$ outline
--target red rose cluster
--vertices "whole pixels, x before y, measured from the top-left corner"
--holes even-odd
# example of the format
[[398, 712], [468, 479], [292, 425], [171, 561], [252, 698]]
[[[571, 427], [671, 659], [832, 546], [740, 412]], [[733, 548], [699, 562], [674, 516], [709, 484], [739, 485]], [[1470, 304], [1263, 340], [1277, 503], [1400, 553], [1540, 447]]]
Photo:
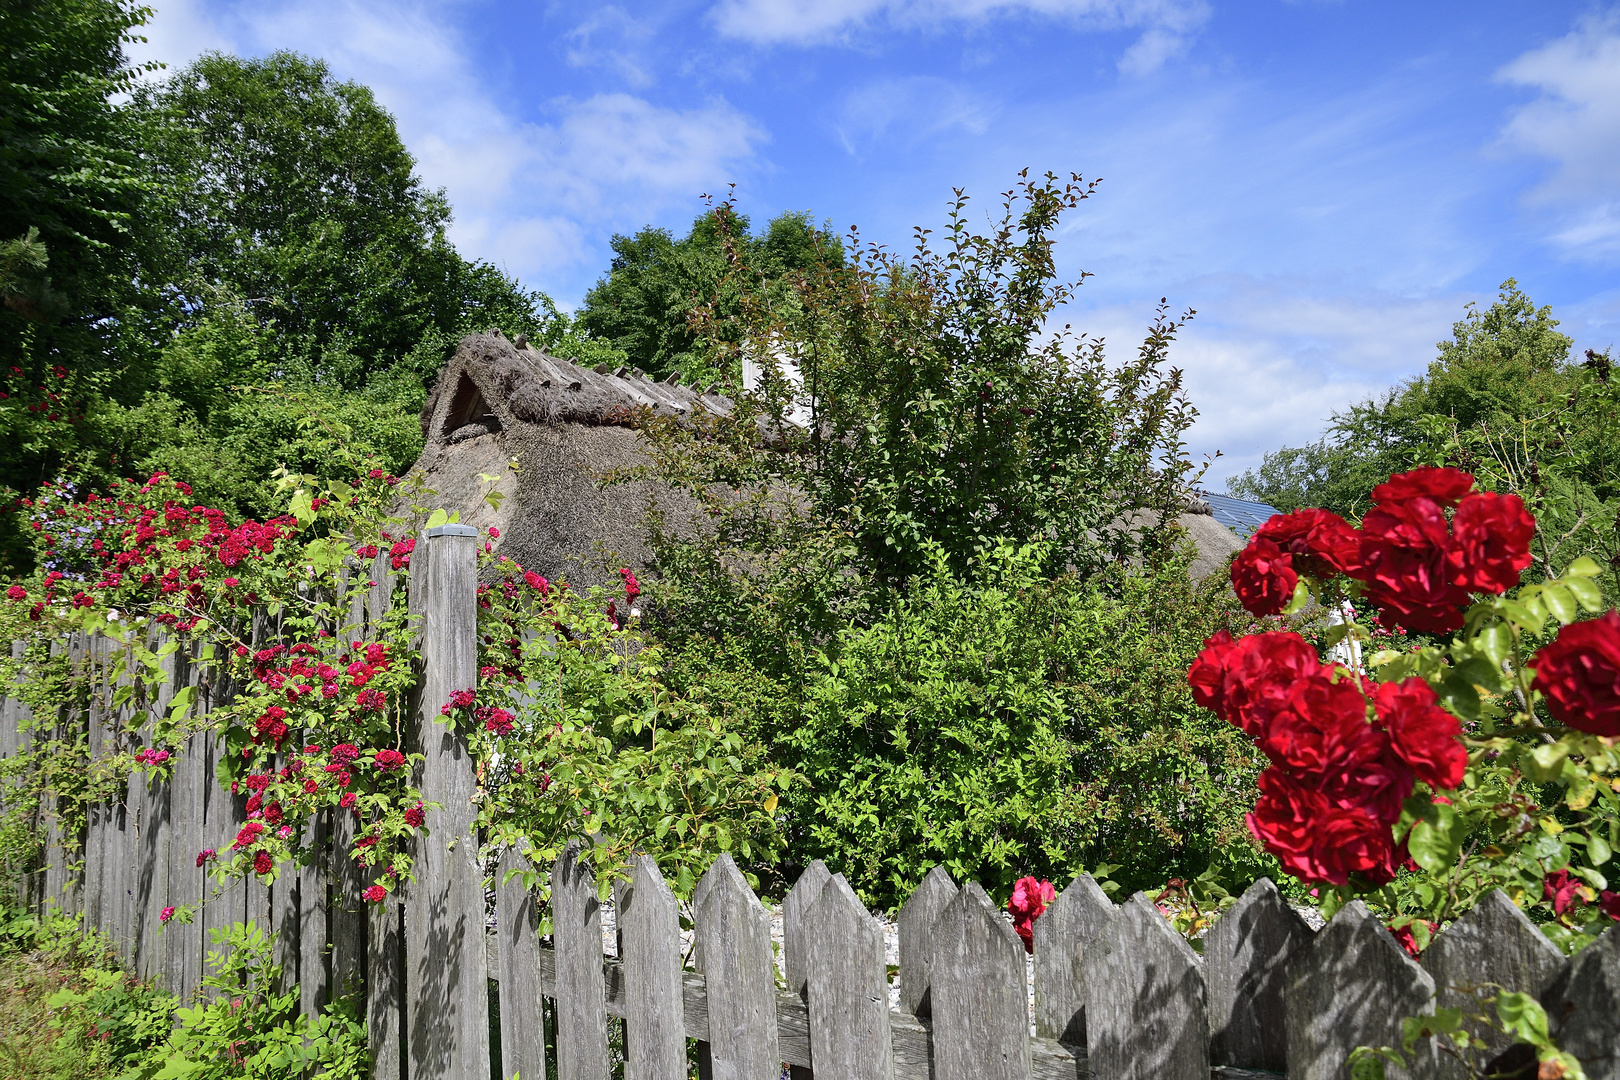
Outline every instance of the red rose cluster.
[[1020, 878], [1015, 885], [1006, 910], [1012, 915], [1014, 929], [1024, 942], [1027, 952], [1033, 952], [1033, 923], [1055, 899], [1055, 886], [1050, 882], [1031, 877]]
[[1620, 614], [1612, 610], [1599, 618], [1564, 626], [1555, 640], [1538, 651], [1531, 661], [1536, 673], [1533, 688], [1542, 692], [1555, 719], [1566, 726], [1600, 736], [1620, 737]]
[[1281, 614], [1293, 596], [1301, 573], [1323, 580], [1341, 574], [1359, 581], [1385, 621], [1418, 632], [1443, 633], [1461, 628], [1472, 591], [1499, 594], [1516, 584], [1531, 560], [1529, 545], [1535, 524], [1518, 496], [1476, 491], [1472, 474], [1449, 468], [1424, 468], [1395, 476], [1372, 490], [1374, 505], [1356, 530], [1331, 512], [1313, 508], [1273, 517], [1255, 532], [1231, 568], [1232, 583], [1247, 611], [1260, 616]]
[[1235, 639], [1224, 630], [1209, 640], [1187, 675], [1196, 701], [1253, 737], [1271, 763], [1259, 777], [1261, 795], [1247, 821], [1254, 836], [1293, 874], [1303, 880], [1341, 885], [1356, 873], [1377, 885], [1392, 879], [1400, 860], [1391, 831], [1416, 780], [1442, 791], [1460, 785], [1468, 759], [1457, 719], [1440, 707], [1430, 686], [1420, 678], [1378, 685], [1370, 700], [1358, 680], [1345, 669], [1318, 661], [1315, 650], [1296, 633], [1272, 632]]

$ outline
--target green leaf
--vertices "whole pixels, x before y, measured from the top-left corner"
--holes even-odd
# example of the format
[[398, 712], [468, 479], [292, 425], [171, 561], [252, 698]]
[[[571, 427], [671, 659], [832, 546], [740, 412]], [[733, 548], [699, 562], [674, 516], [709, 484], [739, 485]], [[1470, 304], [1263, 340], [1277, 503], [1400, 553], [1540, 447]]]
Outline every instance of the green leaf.
[[431, 529], [445, 524], [449, 522], [449, 516], [446, 510], [439, 508], [431, 514], [426, 523], [426, 528]]
[[1432, 804], [1421, 820], [1414, 824], [1408, 839], [1408, 848], [1413, 859], [1429, 873], [1440, 874], [1446, 872], [1456, 863], [1467, 826], [1460, 827], [1455, 808], [1444, 804]]
[[1537, 783], [1548, 783], [1558, 778], [1562, 772], [1564, 762], [1570, 751], [1568, 744], [1561, 740], [1554, 743], [1537, 746], [1522, 756], [1521, 760], [1526, 767], [1526, 773]]
[[1311, 594], [1309, 587], [1305, 578], [1301, 577], [1297, 581], [1293, 595], [1282, 613], [1286, 615], [1294, 614], [1300, 611], [1310, 602]]
[[1568, 589], [1555, 582], [1548, 582], [1543, 591], [1541, 598], [1550, 614], [1562, 624], [1568, 624], [1576, 618], [1577, 606], [1574, 598]]
[[1599, 834], [1595, 832], [1588, 837], [1588, 855], [1594, 866], [1600, 866], [1609, 861], [1612, 856], [1612, 851], [1607, 841]]
[[1594, 581], [1586, 577], [1567, 578], [1563, 583], [1585, 609], [1593, 612], [1603, 610], [1604, 604], [1601, 589]]
[[1581, 556], [1575, 560], [1565, 569], [1563, 577], [1590, 578], [1601, 575], [1601, 569], [1595, 561], [1587, 556]]
[[1534, 997], [1526, 993], [1503, 991], [1496, 997], [1496, 1011], [1505, 1029], [1519, 1040], [1543, 1048], [1550, 1047], [1551, 1041], [1548, 1032], [1548, 1020], [1544, 1009]]
[[1508, 627], [1499, 623], [1485, 628], [1475, 638], [1476, 646], [1495, 668], [1500, 668], [1510, 655], [1512, 648], [1512, 636]]

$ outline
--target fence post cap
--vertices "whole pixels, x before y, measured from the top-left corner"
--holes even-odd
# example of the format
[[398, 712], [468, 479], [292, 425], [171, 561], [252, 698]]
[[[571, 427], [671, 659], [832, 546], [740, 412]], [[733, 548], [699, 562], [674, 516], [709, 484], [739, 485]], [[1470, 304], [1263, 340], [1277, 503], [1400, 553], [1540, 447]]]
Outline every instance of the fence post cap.
[[478, 535], [478, 530], [469, 525], [451, 523], [432, 527], [427, 530], [427, 535], [430, 539], [441, 536], [461, 536], [472, 537]]

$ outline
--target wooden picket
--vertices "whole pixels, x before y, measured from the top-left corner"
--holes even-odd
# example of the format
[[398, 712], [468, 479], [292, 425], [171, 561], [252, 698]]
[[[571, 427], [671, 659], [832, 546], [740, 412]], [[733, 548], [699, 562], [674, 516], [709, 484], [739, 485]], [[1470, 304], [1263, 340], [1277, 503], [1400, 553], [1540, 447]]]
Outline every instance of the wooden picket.
[[[437, 715], [450, 692], [476, 683], [476, 534], [456, 525], [431, 529], [419, 540], [410, 598], [424, 667], [407, 744], [426, 755], [419, 785], [437, 809], [416, 852], [416, 882], [377, 905], [363, 901], [364, 872], [347, 854], [355, 838], [352, 814], [323, 814], [305, 825], [298, 858], [268, 887], [256, 879], [219, 887], [195, 861], [199, 850], [226, 847], [245, 818], [245, 801], [213, 780], [223, 745], [207, 732], [189, 737], [167, 783], [136, 773], [73, 834], [53, 798], [43, 799], [38, 824], [47, 844], [37, 866], [3, 868], [27, 878], [27, 896], [107, 934], [130, 966], [190, 1000], [202, 986], [208, 931], [248, 919], [278, 932], [277, 955], [311, 1013], [342, 992], [363, 991], [376, 1077], [386, 1080], [485, 1079], [497, 1054], [503, 1080], [604, 1080], [613, 1073], [612, 1034], [622, 1021], [625, 1080], [675, 1080], [686, 1077], [690, 1039], [703, 1076], [720, 1080], [778, 1080], [785, 1066], [796, 1080], [947, 1080], [995, 1076], [1019, 1080], [1166, 1078], [1346, 1077], [1345, 1057], [1358, 1045], [1398, 1044], [1400, 1018], [1459, 1000], [1486, 981], [1535, 995], [1547, 1005], [1557, 1033], [1594, 1080], [1620, 1080], [1620, 930], [1566, 959], [1503, 893], [1491, 893], [1413, 961], [1359, 902], [1348, 905], [1320, 932], [1312, 932], [1268, 880], [1256, 884], [1208, 930], [1196, 954], [1142, 894], [1116, 905], [1088, 875], [1069, 883], [1033, 926], [1033, 1007], [1023, 943], [983, 890], [934, 868], [898, 912], [900, 1007], [891, 1009], [882, 930], [841, 875], [812, 862], [785, 896], [780, 981], [767, 911], [729, 855], [715, 861], [691, 897], [689, 951], [676, 898], [651, 857], [637, 856], [612, 885], [618, 956], [603, 955], [601, 894], [577, 844], [551, 866], [536, 865], [521, 848], [499, 852], [492, 867], [476, 860], [474, 772], [465, 741]], [[109, 755], [127, 731], [133, 705], [117, 702], [119, 653], [105, 637], [77, 638], [55, 645], [76, 670], [83, 707], [45, 720], [59, 734], [85, 737], [94, 760]], [[233, 689], [214, 662], [197, 653], [169, 653], [159, 707], [180, 687], [193, 686], [202, 713], [229, 702]], [[391, 586], [384, 557], [350, 590], [352, 619], [372, 626], [386, 616]], [[0, 756], [26, 751], [31, 720], [20, 700], [0, 700]], [[1414, 1076], [1458, 1075], [1426, 1045]], [[195, 923], [159, 925], [162, 908], [201, 906]], [[491, 985], [498, 995], [499, 1032], [491, 1032]], [[262, 620], [255, 631], [269, 642], [279, 630]]]

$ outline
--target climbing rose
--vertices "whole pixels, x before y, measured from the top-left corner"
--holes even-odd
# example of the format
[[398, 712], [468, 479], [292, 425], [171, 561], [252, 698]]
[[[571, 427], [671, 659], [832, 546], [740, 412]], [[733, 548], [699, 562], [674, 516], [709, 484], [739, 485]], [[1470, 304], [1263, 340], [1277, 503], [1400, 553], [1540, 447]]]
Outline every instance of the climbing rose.
[[1281, 551], [1290, 555], [1294, 569], [1322, 579], [1353, 571], [1359, 566], [1359, 538], [1353, 529], [1339, 516], [1322, 509], [1302, 509], [1292, 513], [1274, 515], [1253, 534], [1250, 540], [1263, 539], [1273, 542]]
[[1412, 769], [1417, 779], [1436, 789], [1454, 789], [1462, 783], [1468, 757], [1467, 750], [1461, 741], [1461, 727], [1457, 718], [1440, 707], [1436, 695], [1423, 678], [1411, 677], [1399, 683], [1382, 683], [1377, 689], [1375, 703], [1379, 721], [1389, 733], [1395, 753]]
[[363, 895], [364, 899], [373, 903], [381, 903], [386, 897], [387, 891], [382, 885], [374, 885], [364, 890]]
[[1458, 507], [1452, 523], [1452, 546], [1448, 559], [1454, 573], [1454, 585], [1476, 591], [1499, 594], [1518, 584], [1521, 572], [1531, 565], [1530, 543], [1536, 524], [1518, 495], [1483, 492], [1467, 496]]
[[8, 588], [7, 593], [8, 598], [14, 601], [21, 601], [27, 599], [27, 591], [23, 586], [17, 585], [13, 585]]
[[1014, 929], [1023, 940], [1028, 952], [1033, 952], [1033, 924], [1055, 897], [1055, 888], [1051, 882], [1023, 876], [1016, 883], [1006, 908], [1013, 917]]
[[375, 756], [375, 763], [377, 767], [385, 771], [390, 771], [404, 764], [405, 758], [403, 754], [398, 751], [390, 749], [378, 750]]
[[1592, 734], [1611, 737], [1620, 735], [1620, 614], [1613, 610], [1596, 619], [1570, 624], [1560, 630], [1555, 640], [1538, 651], [1531, 661], [1536, 673], [1533, 686], [1544, 694], [1554, 718], [1566, 726]]
[[1235, 639], [1224, 629], [1211, 636], [1189, 670], [1188, 679], [1195, 701], [1253, 737], [1261, 737], [1274, 714], [1286, 707], [1293, 684], [1324, 669], [1314, 649], [1298, 633], [1275, 631]]
[[1275, 764], [1287, 769], [1294, 777], [1319, 779], [1356, 763], [1374, 760], [1382, 753], [1382, 740], [1366, 719], [1366, 700], [1357, 685], [1347, 677], [1333, 679], [1326, 669], [1291, 685], [1286, 708], [1278, 713], [1257, 740], [1260, 747]]
[[1470, 599], [1467, 590], [1453, 583], [1455, 572], [1449, 560], [1452, 542], [1445, 509], [1460, 500], [1472, 484], [1472, 476], [1449, 469], [1421, 469], [1397, 476], [1373, 489], [1375, 507], [1364, 515], [1361, 526], [1360, 568], [1355, 575], [1366, 584], [1366, 597], [1379, 607], [1381, 619], [1414, 631], [1444, 633], [1460, 629]]
[[353, 792], [345, 792], [340, 798], [340, 808], [349, 808], [353, 806], [357, 800], [357, 795]]
[[1401, 474], [1392, 475], [1387, 481], [1374, 487], [1371, 494], [1375, 504], [1397, 504], [1419, 499], [1430, 501], [1447, 508], [1456, 506], [1473, 489], [1474, 479], [1472, 474], [1448, 467], [1425, 467]]
[[1230, 574], [1233, 587], [1244, 608], [1256, 616], [1270, 616], [1282, 613], [1294, 595], [1299, 577], [1293, 568], [1291, 556], [1270, 539], [1254, 538], [1232, 564]]
[[349, 762], [355, 760], [359, 755], [359, 749], [354, 744], [342, 743], [332, 746], [331, 755], [336, 762]]
[[424, 811], [421, 805], [419, 804], [407, 809], [404, 814], [404, 818], [407, 824], [414, 828], [421, 827], [424, 821]]
[[1339, 806], [1323, 791], [1301, 785], [1277, 768], [1267, 768], [1258, 779], [1261, 794], [1247, 820], [1251, 832], [1260, 843], [1281, 862], [1285, 870], [1304, 881], [1345, 885], [1351, 873], [1359, 873], [1375, 884], [1385, 884], [1395, 877], [1396, 856], [1389, 820], [1381, 820], [1369, 806]]
[[357, 697], [356, 702], [358, 709], [365, 712], [379, 712], [386, 706], [386, 695], [380, 690], [362, 690]]
[[1543, 880], [1544, 898], [1553, 904], [1555, 915], [1561, 916], [1573, 907], [1580, 906], [1585, 900], [1578, 892], [1581, 882], [1567, 870], [1560, 870], [1546, 875]]
[[[1393, 935], [1408, 954], [1415, 959], [1419, 957], [1422, 950], [1418, 946], [1410, 924], [1398, 928], [1391, 926], [1390, 929]], [[1422, 920], [1432, 933], [1437, 928], [1437, 924], [1426, 920]]]
[[211, 861], [216, 857], [217, 853], [215, 849], [206, 849], [198, 853], [196, 860], [196, 865], [199, 869], [207, 862]]
[[173, 918], [176, 910], [174, 906], [169, 906], [162, 909], [160, 916], [160, 922], [165, 924]]
[[274, 864], [272, 857], [268, 852], [261, 850], [255, 854], [253, 866], [256, 873], [262, 875], [268, 874], [273, 870]]
[[1620, 921], [1620, 891], [1604, 890], [1600, 895], [1599, 904], [1602, 911], [1613, 920]]

